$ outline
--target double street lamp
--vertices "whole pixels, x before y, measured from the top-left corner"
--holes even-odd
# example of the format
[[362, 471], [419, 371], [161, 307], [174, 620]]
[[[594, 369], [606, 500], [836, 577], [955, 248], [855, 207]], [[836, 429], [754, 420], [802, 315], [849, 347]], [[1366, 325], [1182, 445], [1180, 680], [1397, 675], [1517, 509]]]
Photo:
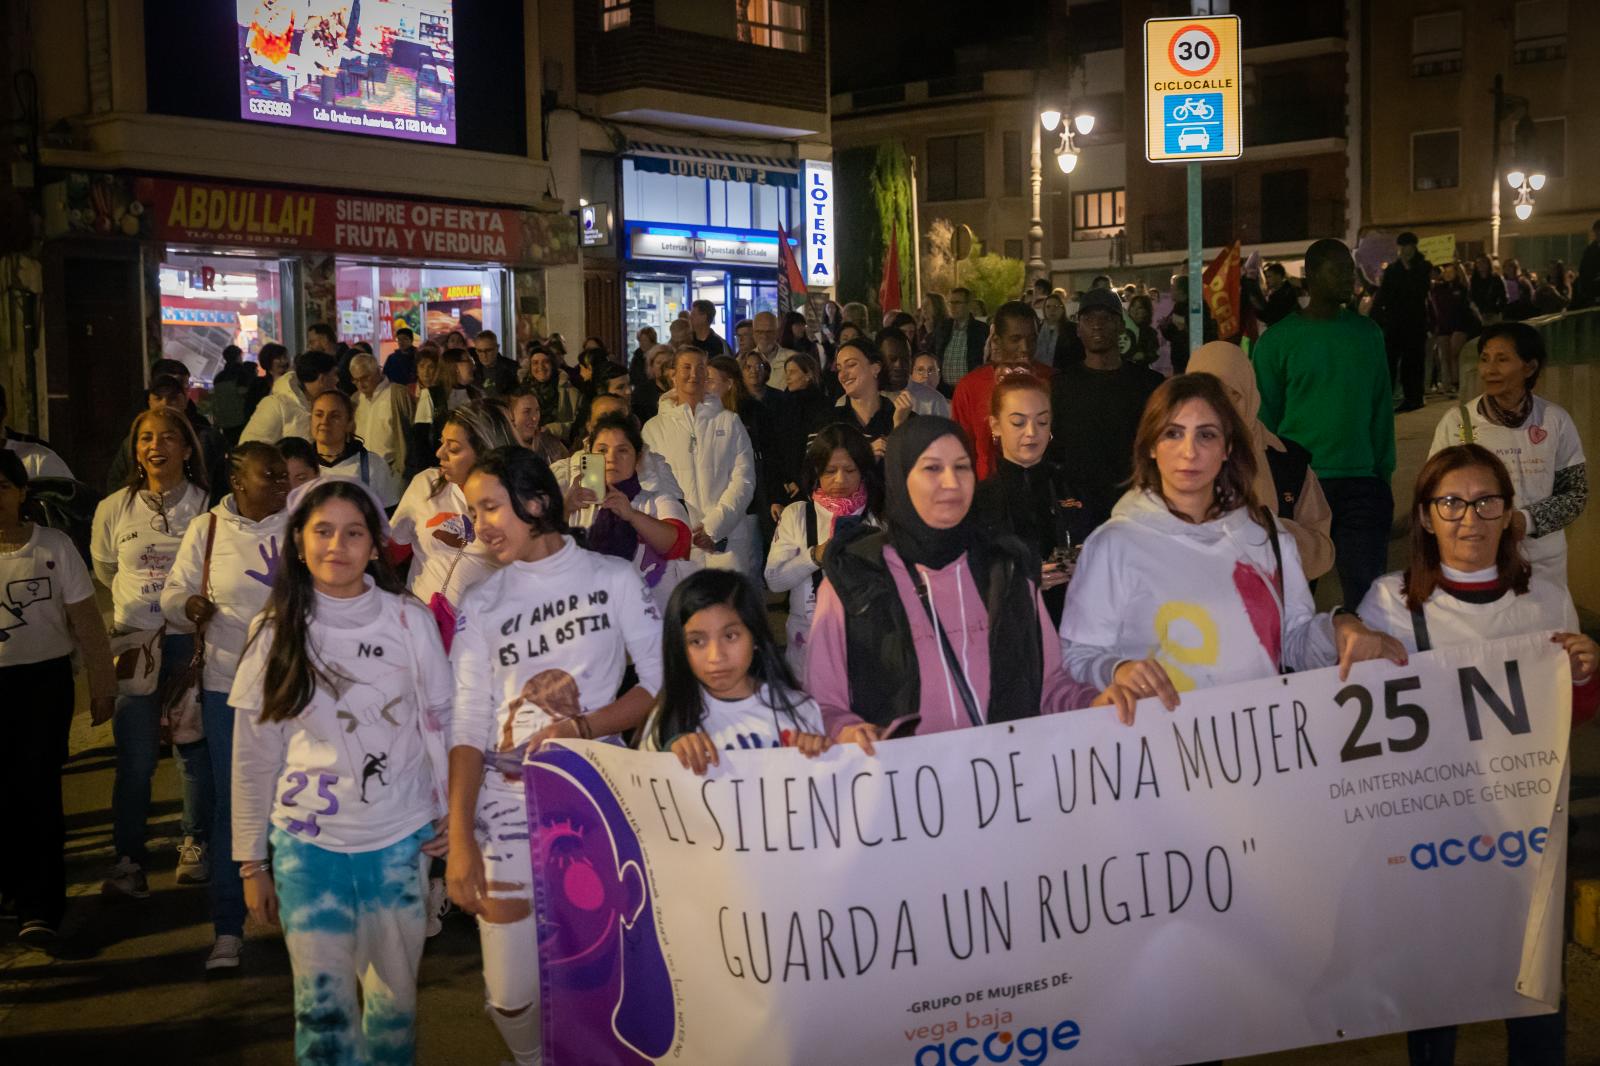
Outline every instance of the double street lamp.
[[1039, 277], [1047, 276], [1049, 268], [1044, 256], [1044, 233], [1042, 221], [1042, 131], [1060, 135], [1054, 153], [1058, 167], [1064, 175], [1071, 174], [1078, 163], [1079, 150], [1074, 141], [1074, 128], [1080, 137], [1090, 134], [1095, 124], [1095, 116], [1085, 111], [1077, 111], [1067, 123], [1063, 111], [1046, 104], [1040, 111], [1032, 128], [1030, 170], [1032, 216], [1030, 220], [1027, 278], [1029, 284]]
[[1547, 180], [1534, 151], [1536, 128], [1530, 116], [1530, 102], [1524, 97], [1507, 93], [1503, 89], [1503, 76], [1496, 75], [1493, 86], [1493, 117], [1491, 146], [1492, 180], [1490, 234], [1490, 255], [1498, 257], [1501, 220], [1500, 158], [1502, 125], [1507, 118], [1520, 114], [1513, 128], [1513, 162], [1504, 177], [1516, 196], [1512, 210], [1519, 221], [1527, 221], [1533, 213], [1535, 194], [1544, 188]]

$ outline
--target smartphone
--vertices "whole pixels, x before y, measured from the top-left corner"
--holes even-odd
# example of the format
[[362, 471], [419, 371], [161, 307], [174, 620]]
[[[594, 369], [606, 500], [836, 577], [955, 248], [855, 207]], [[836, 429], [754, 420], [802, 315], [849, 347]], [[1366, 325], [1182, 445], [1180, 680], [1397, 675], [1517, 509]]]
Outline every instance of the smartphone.
[[584, 452], [579, 454], [579, 484], [593, 494], [597, 503], [606, 496], [605, 467], [604, 457], [596, 453]]

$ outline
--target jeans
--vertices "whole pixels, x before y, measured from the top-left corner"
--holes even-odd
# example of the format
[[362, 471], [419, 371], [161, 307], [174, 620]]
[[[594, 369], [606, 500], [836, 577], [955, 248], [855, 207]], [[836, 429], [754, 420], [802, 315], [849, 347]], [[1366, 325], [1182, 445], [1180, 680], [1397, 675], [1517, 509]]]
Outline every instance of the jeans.
[[209, 770], [214, 794], [210, 838], [210, 874], [209, 891], [215, 935], [242, 936], [246, 909], [239, 869], [231, 854], [231, 770], [235, 711], [227, 703], [227, 693], [202, 690], [202, 713]]
[[[112, 726], [116, 750], [116, 768], [113, 789], [113, 839], [117, 856], [127, 856], [143, 866], [147, 857], [145, 842], [152, 781], [160, 755], [160, 692], [170, 676], [183, 670], [193, 652], [193, 634], [168, 634], [161, 642], [161, 663], [157, 692], [141, 696], [119, 696]], [[211, 828], [212, 774], [204, 740], [178, 747], [178, 767], [183, 786], [183, 834], [205, 841]]]
[[297, 1062], [328, 1064], [413, 1062], [417, 974], [426, 931], [426, 883], [421, 845], [435, 835], [431, 825], [425, 824], [413, 834], [384, 849], [362, 852], [333, 852], [275, 827], [271, 832], [274, 880], [294, 981], [295, 1047]]
[[0, 744], [0, 801], [16, 815], [11, 843], [0, 852], [0, 891], [15, 900], [20, 921], [41, 921], [58, 928], [64, 913], [66, 894], [64, 859], [65, 828], [61, 784], [62, 765], [66, 761], [74, 696], [74, 681], [70, 658], [62, 658], [0, 668], [0, 690], [5, 692], [16, 713], [6, 715], [5, 741]]
[[1343, 604], [1353, 610], [1359, 605], [1371, 584], [1387, 570], [1388, 543], [1393, 522], [1394, 506], [1393, 494], [1387, 482], [1375, 477], [1360, 478], [1324, 478], [1321, 484], [1332, 514], [1330, 535], [1336, 552], [1335, 566], [1342, 586]]
[[[1556, 1013], [1507, 1019], [1507, 1066], [1562, 1066], [1566, 1061], [1565, 1049], [1566, 999], [1563, 995], [1560, 1008]], [[1457, 1026], [1407, 1032], [1409, 1060], [1412, 1066], [1454, 1066]]]

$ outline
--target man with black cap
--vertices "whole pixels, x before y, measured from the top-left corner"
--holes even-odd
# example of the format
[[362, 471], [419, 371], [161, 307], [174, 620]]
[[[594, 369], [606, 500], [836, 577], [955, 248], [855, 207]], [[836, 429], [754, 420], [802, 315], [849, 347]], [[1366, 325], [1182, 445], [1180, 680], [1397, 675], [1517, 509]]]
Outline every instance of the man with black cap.
[[1424, 400], [1425, 351], [1428, 334], [1427, 303], [1431, 283], [1429, 262], [1418, 253], [1418, 237], [1407, 230], [1397, 238], [1398, 258], [1385, 268], [1373, 309], [1372, 316], [1383, 328], [1391, 379], [1397, 378], [1403, 392], [1403, 400], [1396, 414], [1421, 409]]
[[1123, 361], [1119, 343], [1123, 330], [1123, 309], [1119, 297], [1109, 288], [1092, 288], [1081, 295], [1076, 330], [1084, 351], [1083, 363], [1058, 368], [1051, 382], [1052, 408], [1052, 457], [1062, 464], [1068, 480], [1080, 490], [1087, 516], [1095, 527], [1107, 520], [1131, 473], [1133, 442], [1146, 402], [1164, 378], [1148, 368]]

